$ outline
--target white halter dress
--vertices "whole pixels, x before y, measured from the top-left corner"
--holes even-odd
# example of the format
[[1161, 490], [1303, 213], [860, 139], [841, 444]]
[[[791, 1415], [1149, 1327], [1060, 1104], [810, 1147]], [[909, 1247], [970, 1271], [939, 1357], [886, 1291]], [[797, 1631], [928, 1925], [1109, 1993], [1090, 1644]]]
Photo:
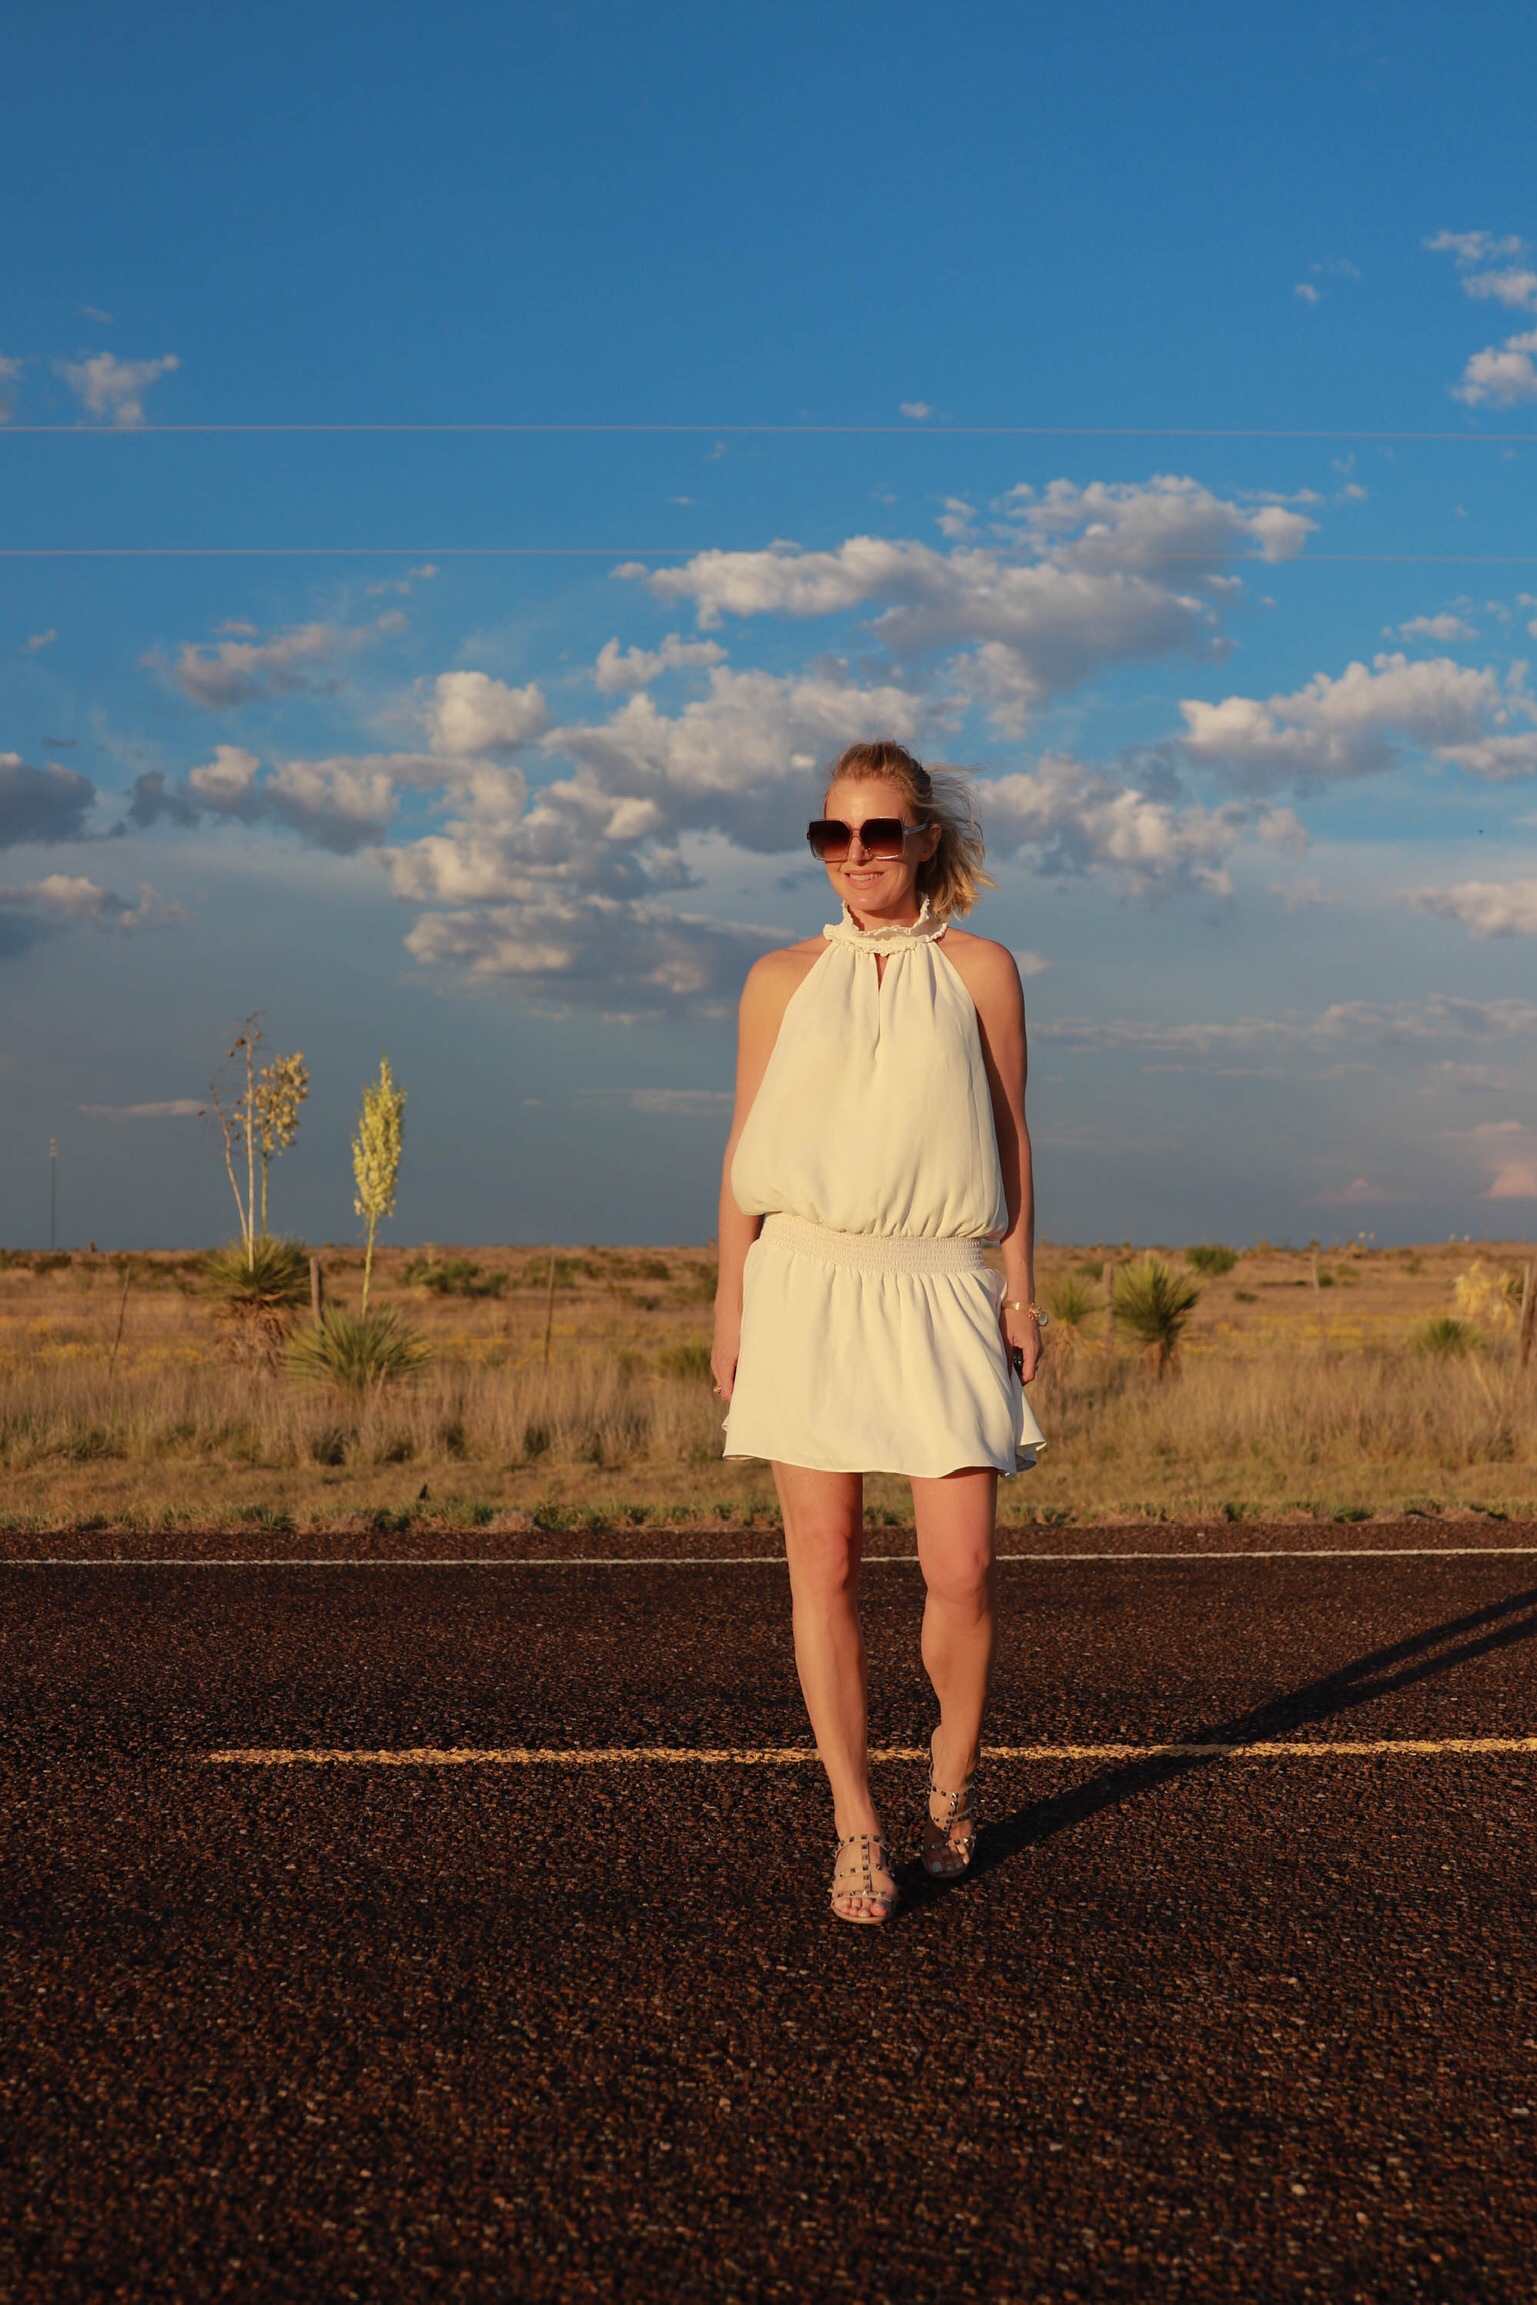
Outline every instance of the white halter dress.
[[997, 1318], [1004, 1283], [983, 1252], [1006, 1231], [1008, 1217], [977, 1017], [970, 993], [940, 947], [947, 922], [928, 918], [907, 929], [859, 930], [848, 915], [824, 929], [826, 948], [788, 1003], [771, 1059], [738, 1145], [730, 1178], [738, 1207], [765, 1220], [746, 1262], [740, 1360], [726, 1424], [726, 1456], [764, 1458], [817, 1469], [933, 1477], [980, 1465], [1009, 1473], [1032, 1464], [1043, 1439], [1008, 1357]]

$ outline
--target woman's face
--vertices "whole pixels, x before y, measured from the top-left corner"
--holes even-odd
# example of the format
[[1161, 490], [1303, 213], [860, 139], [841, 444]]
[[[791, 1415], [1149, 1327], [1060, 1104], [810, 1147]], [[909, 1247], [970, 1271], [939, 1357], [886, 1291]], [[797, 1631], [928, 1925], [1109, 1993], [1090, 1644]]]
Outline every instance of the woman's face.
[[905, 825], [916, 826], [919, 816], [899, 785], [886, 779], [837, 779], [827, 790], [823, 815], [848, 824], [856, 833], [844, 862], [825, 862], [830, 885], [854, 914], [906, 921], [915, 918], [921, 906], [916, 887], [919, 868], [935, 854], [941, 835], [938, 825], [931, 825], [905, 839], [901, 858], [871, 858], [857, 834], [864, 823], [875, 818], [900, 818]]

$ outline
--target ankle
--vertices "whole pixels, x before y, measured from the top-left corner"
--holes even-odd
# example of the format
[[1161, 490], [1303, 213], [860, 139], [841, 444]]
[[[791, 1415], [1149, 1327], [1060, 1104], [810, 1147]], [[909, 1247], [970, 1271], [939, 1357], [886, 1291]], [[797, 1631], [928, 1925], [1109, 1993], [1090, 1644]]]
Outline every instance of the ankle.
[[882, 1828], [873, 1808], [867, 1804], [857, 1807], [852, 1805], [846, 1810], [835, 1810], [835, 1832], [840, 1843], [854, 1837], [867, 1837], [873, 1840], [883, 1840]]
[[963, 1744], [941, 1724], [934, 1730], [930, 1748], [935, 1785], [947, 1792], [958, 1791], [974, 1775], [979, 1756], [979, 1742], [974, 1738]]

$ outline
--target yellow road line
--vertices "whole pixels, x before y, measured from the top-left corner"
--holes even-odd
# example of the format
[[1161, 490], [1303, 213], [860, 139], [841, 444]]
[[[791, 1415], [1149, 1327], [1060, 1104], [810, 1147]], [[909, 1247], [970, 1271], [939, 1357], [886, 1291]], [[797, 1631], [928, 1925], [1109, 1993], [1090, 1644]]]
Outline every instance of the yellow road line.
[[[810, 1747], [677, 1748], [657, 1746], [584, 1749], [530, 1748], [317, 1748], [263, 1747], [218, 1749], [203, 1756], [208, 1763], [277, 1767], [299, 1765], [587, 1767], [686, 1764], [706, 1766], [789, 1766], [814, 1762], [817, 1756]], [[983, 1759], [992, 1762], [1093, 1762], [1231, 1758], [1284, 1761], [1441, 1756], [1489, 1756], [1537, 1754], [1537, 1736], [1419, 1739], [1214, 1741], [1155, 1743], [1046, 1744], [984, 1748]], [[929, 1758], [922, 1748], [880, 1748], [869, 1753], [871, 1762], [917, 1762]]]

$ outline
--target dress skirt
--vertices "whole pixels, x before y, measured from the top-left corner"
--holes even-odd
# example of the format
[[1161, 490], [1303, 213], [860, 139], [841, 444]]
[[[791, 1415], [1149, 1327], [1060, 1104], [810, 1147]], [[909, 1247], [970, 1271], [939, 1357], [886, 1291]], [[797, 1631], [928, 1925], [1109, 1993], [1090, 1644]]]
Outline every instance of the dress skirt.
[[988, 1267], [980, 1240], [845, 1233], [782, 1214], [770, 1214], [746, 1259], [740, 1357], [726, 1424], [726, 1453], [830, 1471], [937, 1477], [968, 1467], [991, 1466], [1005, 1475], [1033, 1465], [1043, 1438], [1007, 1354], [998, 1323], [1003, 1278]]

